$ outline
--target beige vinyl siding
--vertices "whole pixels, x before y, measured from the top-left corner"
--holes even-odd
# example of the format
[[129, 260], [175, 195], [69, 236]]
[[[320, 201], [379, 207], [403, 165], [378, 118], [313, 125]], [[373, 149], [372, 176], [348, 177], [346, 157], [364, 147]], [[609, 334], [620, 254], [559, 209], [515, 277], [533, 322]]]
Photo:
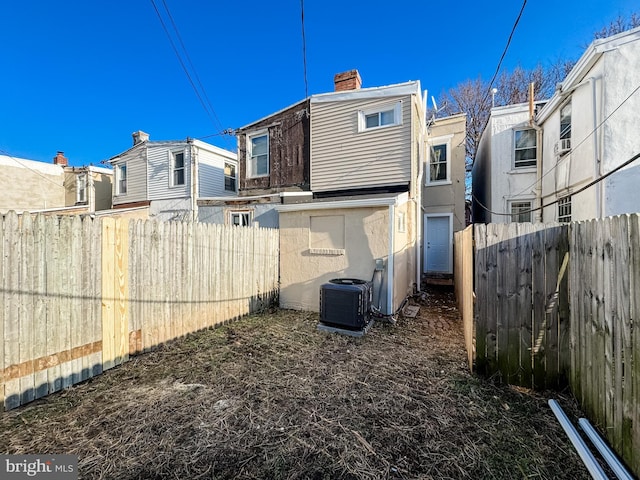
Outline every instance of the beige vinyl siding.
[[145, 154], [146, 150], [143, 146], [132, 150], [123, 155], [113, 164], [114, 172], [114, 186], [117, 181], [115, 177], [115, 173], [117, 166], [126, 163], [127, 167], [127, 193], [116, 195], [114, 187], [113, 206], [125, 203], [143, 201], [147, 200], [146, 194], [147, 176]]
[[[174, 146], [168, 145], [152, 145], [148, 147], [149, 181], [149, 200], [156, 200], [172, 198], [179, 198], [190, 197], [191, 162], [190, 159], [190, 148], [185, 144], [178, 144]], [[172, 152], [184, 152], [185, 184], [178, 186], [171, 186], [169, 178], [171, 167], [171, 156]]]
[[[363, 100], [351, 100], [311, 104], [311, 156], [312, 160], [311, 173], [311, 182], [312, 190], [318, 192], [334, 190], [409, 184], [411, 177], [411, 95], [401, 97], [379, 98]], [[394, 105], [398, 100], [402, 100], [402, 125], [393, 126], [358, 132], [358, 111]]]

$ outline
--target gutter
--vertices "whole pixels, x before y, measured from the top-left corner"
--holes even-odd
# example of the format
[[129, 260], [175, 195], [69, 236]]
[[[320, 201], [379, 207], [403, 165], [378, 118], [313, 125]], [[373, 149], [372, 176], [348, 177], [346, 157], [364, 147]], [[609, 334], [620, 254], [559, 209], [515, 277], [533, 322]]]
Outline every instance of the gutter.
[[387, 265], [387, 298], [385, 315], [393, 315], [394, 310], [393, 301], [394, 269], [394, 253], [395, 247], [394, 243], [395, 237], [395, 205], [389, 205], [389, 251]]

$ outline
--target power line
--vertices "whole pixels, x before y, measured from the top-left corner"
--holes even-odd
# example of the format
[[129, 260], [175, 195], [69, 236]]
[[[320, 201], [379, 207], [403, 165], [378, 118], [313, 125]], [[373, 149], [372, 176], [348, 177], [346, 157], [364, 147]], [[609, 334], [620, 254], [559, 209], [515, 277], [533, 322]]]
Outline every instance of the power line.
[[[628, 165], [639, 158], [640, 158], [640, 153], [638, 153], [611, 171], [591, 182], [576, 191], [571, 193], [571, 197], [579, 194], [591, 187], [597, 184], [605, 179]], [[532, 209], [518, 211], [518, 214], [530, 213], [538, 211], [558, 203], [563, 198], [559, 198], [549, 203]], [[512, 217], [515, 214], [507, 213], [495, 212], [491, 210], [478, 200], [476, 196], [472, 194], [475, 201], [487, 212], [495, 215]]]
[[[595, 134], [602, 125], [615, 113], [640, 89], [640, 83], [621, 103], [598, 124], [585, 138], [573, 147], [572, 146], [572, 150], [576, 149], [588, 140], [591, 136]], [[514, 198], [519, 196], [527, 192], [531, 188], [535, 186], [539, 183], [541, 183], [542, 179], [554, 171], [559, 166], [558, 162], [550, 168], [550, 169], [532, 184], [526, 187], [521, 191], [513, 196]]]
[[503, 61], [505, 57], [509, 47], [518, 24], [522, 16], [525, 7], [527, 3], [527, 0], [524, 0], [522, 6], [513, 26], [502, 54], [501, 56], [494, 74], [490, 82], [485, 96], [482, 103], [484, 104], [488, 97], [491, 90], [493, 84], [500, 70]]
[[188, 53], [188, 51], [183, 41], [178, 28], [175, 22], [167, 4], [165, 0], [162, 0], [163, 5], [167, 13], [177, 37], [180, 44], [190, 67], [193, 72], [199, 87], [203, 94], [206, 102], [210, 110], [218, 123], [220, 130], [223, 130], [222, 125], [209, 99], [206, 91], [201, 81], [193, 63]]
[[302, 39], [303, 61], [304, 76], [305, 90], [305, 98], [309, 97], [308, 96], [308, 90], [307, 73], [306, 50], [306, 44], [304, 22], [304, 0], [300, 0], [301, 4], [301, 19]]
[[[216, 128], [222, 127], [218, 119], [219, 126], [217, 125], [212, 114], [205, 103], [188, 70], [179, 52], [159, 11], [154, 0], [150, 0], [165, 33], [178, 60], [180, 64], [203, 108]], [[214, 116], [215, 112], [213, 112]]]

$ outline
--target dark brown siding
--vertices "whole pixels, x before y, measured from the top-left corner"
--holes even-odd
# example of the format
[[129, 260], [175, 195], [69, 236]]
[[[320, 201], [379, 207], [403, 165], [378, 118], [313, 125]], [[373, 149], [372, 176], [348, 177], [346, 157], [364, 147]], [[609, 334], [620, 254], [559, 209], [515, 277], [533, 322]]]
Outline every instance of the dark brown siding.
[[[310, 191], [310, 134], [309, 101], [306, 100], [278, 113], [264, 119], [239, 132], [239, 192], [240, 196], [274, 193], [285, 191]], [[260, 130], [267, 128], [269, 133], [269, 177], [247, 178], [246, 145], [247, 134]]]

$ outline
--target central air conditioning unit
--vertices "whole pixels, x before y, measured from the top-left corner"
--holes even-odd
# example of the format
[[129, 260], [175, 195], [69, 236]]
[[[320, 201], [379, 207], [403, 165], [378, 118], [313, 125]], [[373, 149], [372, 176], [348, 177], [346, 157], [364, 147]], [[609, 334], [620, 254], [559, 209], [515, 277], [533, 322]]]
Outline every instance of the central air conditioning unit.
[[331, 279], [328, 283], [322, 285], [320, 291], [320, 323], [330, 326], [348, 330], [362, 330], [369, 324], [371, 317], [372, 285], [370, 281], [348, 278]]
[[557, 142], [556, 143], [554, 147], [554, 153], [557, 155], [562, 155], [570, 151], [571, 149], [571, 138], [563, 138], [565, 139], [561, 139]]

